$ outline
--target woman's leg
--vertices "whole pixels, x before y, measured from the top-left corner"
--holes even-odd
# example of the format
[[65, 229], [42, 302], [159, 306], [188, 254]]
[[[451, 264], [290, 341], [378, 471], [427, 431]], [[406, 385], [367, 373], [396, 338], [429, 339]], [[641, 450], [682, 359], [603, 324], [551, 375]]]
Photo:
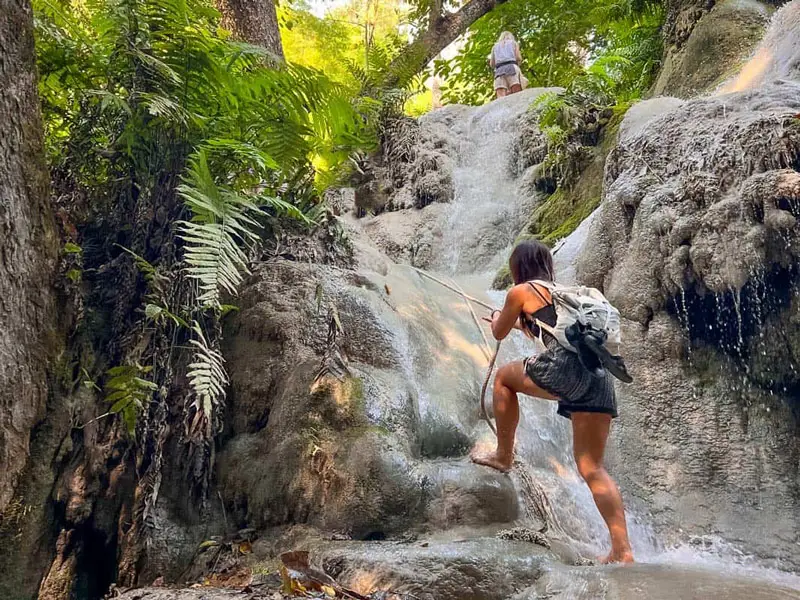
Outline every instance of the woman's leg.
[[513, 84], [511, 88], [509, 93], [513, 94], [522, 91], [522, 88], [520, 84]]
[[496, 98], [501, 98], [506, 96], [507, 94], [507, 90], [508, 89], [500, 87], [502, 88], [496, 88]]
[[611, 422], [611, 416], [603, 413], [581, 412], [572, 412], [571, 417], [573, 433], [574, 456], [579, 473], [588, 485], [593, 495], [595, 503], [609, 530], [611, 541], [611, 552], [603, 562], [633, 562], [633, 556], [629, 541], [622, 498], [615, 483], [603, 466], [603, 458]]
[[495, 378], [493, 392], [493, 409], [497, 430], [497, 450], [490, 452], [483, 452], [473, 451], [472, 460], [479, 464], [486, 465], [504, 472], [510, 470], [513, 462], [515, 434], [519, 419], [519, 407], [517, 393], [523, 393], [530, 396], [552, 400], [557, 398], [540, 388], [527, 377], [523, 361], [516, 361], [500, 368]]

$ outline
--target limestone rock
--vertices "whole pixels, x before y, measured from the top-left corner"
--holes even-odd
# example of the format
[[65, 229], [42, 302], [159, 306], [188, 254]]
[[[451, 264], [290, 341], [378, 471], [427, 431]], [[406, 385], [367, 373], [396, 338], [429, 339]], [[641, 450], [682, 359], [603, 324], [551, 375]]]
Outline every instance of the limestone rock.
[[659, 528], [697, 535], [720, 535], [758, 555], [797, 563], [797, 554], [790, 549], [800, 540], [797, 457], [800, 452], [797, 435], [793, 320], [800, 234], [795, 224], [800, 212], [800, 174], [795, 170], [800, 149], [800, 129], [792, 118], [800, 109], [800, 84], [782, 81], [757, 90], [685, 102], [655, 100], [632, 112], [623, 124], [619, 143], [607, 161], [604, 197], [576, 266], [579, 282], [601, 288], [622, 313], [624, 354], [635, 383], [619, 387], [621, 415], [615, 427], [610, 462], [626, 493], [642, 500]]
[[[478, 428], [477, 395], [485, 359], [474, 343], [481, 339], [465, 306], [452, 308], [453, 297], [407, 268], [389, 264], [386, 274], [277, 260], [259, 267], [240, 296], [240, 310], [228, 325], [226, 353], [231, 381], [231, 436], [220, 452], [217, 475], [220, 490], [235, 520], [260, 528], [294, 522], [348, 532], [357, 538], [388, 535], [420, 525], [444, 526], [483, 522], [507, 522], [517, 517], [516, 492], [506, 476], [472, 464], [466, 458]], [[435, 326], [445, 314], [462, 328], [447, 333]], [[464, 374], [466, 380], [454, 387], [453, 372]], [[412, 371], [411, 355], [424, 371]], [[428, 403], [426, 393], [436, 394], [436, 403]]]

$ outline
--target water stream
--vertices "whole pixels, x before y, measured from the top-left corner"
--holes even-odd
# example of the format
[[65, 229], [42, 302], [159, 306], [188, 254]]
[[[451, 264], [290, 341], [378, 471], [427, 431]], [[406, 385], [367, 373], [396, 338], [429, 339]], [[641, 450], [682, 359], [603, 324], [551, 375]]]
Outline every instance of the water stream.
[[[502, 305], [504, 293], [488, 290], [496, 269], [506, 261], [515, 236], [520, 231], [536, 199], [518, 193], [518, 183], [509, 173], [510, 146], [515, 124], [541, 90], [529, 90], [478, 108], [446, 107], [425, 118], [445, 123], [460, 140], [458, 163], [454, 176], [456, 192], [454, 201], [448, 206], [435, 269], [443, 277], [453, 277], [467, 293], [490, 299], [498, 307]], [[520, 425], [517, 434], [517, 452], [527, 476], [533, 478], [546, 492], [561, 528], [576, 550], [587, 555], [597, 555], [606, 549], [607, 533], [588, 490], [575, 469], [572, 457], [570, 422], [556, 415], [554, 404], [522, 396]], [[448, 291], [426, 283], [425, 297], [415, 299], [437, 313], [439, 321], [429, 321], [431, 326], [445, 328], [453, 347], [473, 344], [475, 359], [471, 369], [458, 372], [460, 391], [442, 400], [443, 382], [432, 384], [429, 365], [421, 365], [412, 358], [404, 368], [417, 390], [421, 419], [434, 415], [455, 420], [457, 427], [484, 444], [493, 444], [493, 437], [485, 424], [452, 415], [475, 414], [474, 401], [485, 364], [480, 352], [480, 339], [462, 301]], [[628, 520], [636, 558], [644, 562], [700, 565], [716, 571], [751, 575], [800, 589], [800, 578], [763, 565], [726, 541], [710, 538], [688, 540], [676, 546], [666, 547], [649, 525], [646, 511], [629, 510]], [[574, 261], [582, 247], [592, 218], [588, 218], [558, 249], [556, 256], [557, 280], [566, 284], [575, 280]], [[514, 332], [502, 345], [499, 364], [524, 358], [534, 351], [532, 343]], [[525, 489], [525, 478], [518, 472], [511, 476], [518, 490]], [[413, 326], [405, 322], [404, 340], [420, 325], [415, 317]], [[448, 306], [449, 314], [435, 309], [439, 304]], [[466, 328], [454, 342], [453, 330]], [[521, 504], [529, 500], [521, 493]], [[733, 309], [741, 309], [738, 300]]]

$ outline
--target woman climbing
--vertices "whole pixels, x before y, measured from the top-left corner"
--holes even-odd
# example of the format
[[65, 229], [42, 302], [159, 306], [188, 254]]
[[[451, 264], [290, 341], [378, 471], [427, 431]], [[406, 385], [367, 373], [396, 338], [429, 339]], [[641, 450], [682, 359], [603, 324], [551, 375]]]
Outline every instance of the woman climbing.
[[494, 45], [489, 59], [490, 65], [494, 72], [494, 89], [498, 98], [521, 91], [523, 87], [523, 77], [519, 65], [522, 61], [519, 47], [513, 35], [505, 30]]
[[[633, 562], [633, 557], [628, 536], [622, 499], [616, 485], [603, 466], [603, 458], [612, 418], [617, 416], [615, 392], [611, 377], [600, 369], [601, 376], [586, 369], [577, 355], [561, 346], [549, 333], [541, 332], [547, 350], [537, 356], [508, 364], [498, 370], [493, 387], [493, 405], [497, 428], [497, 450], [487, 453], [473, 452], [472, 461], [506, 472], [510, 470], [514, 457], [515, 434], [519, 419], [518, 393], [558, 402], [558, 413], [572, 421], [574, 456], [579, 473], [590, 488], [596, 505], [608, 528], [611, 539], [611, 551], [603, 562]], [[515, 326], [533, 338], [541, 336], [536, 320], [551, 326], [556, 325], [556, 312], [548, 289], [531, 281], [538, 280], [553, 282], [553, 259], [548, 247], [536, 240], [519, 243], [508, 261], [515, 285], [508, 293], [502, 311], [493, 311], [491, 329], [495, 338], [502, 341]]]

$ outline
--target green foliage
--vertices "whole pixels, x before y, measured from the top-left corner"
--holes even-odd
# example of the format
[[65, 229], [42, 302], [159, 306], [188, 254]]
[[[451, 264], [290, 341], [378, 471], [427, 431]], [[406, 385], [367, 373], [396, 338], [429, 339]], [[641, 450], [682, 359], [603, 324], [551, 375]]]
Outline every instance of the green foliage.
[[448, 102], [458, 102], [468, 104], [480, 104], [493, 97], [493, 74], [486, 61], [501, 32], [507, 30], [511, 31], [518, 41], [523, 59], [521, 70], [529, 80], [531, 87], [561, 85], [578, 75], [582, 69], [580, 56], [575, 52], [575, 48], [587, 45], [587, 37], [590, 27], [585, 16], [595, 0], [510, 0], [497, 7], [477, 22], [470, 30], [463, 48], [452, 61], [441, 60], [435, 61], [435, 72], [447, 82], [443, 87], [443, 99]]
[[[206, 0], [104, 0], [90, 3], [85, 11], [76, 11], [70, 0], [36, 0], [42, 99], [51, 161], [55, 165], [67, 164], [80, 183], [95, 188], [115, 180], [119, 172], [133, 173], [138, 185], [152, 184], [153, 178], [203, 145], [240, 146], [229, 153], [230, 161], [216, 160], [214, 177], [233, 178], [232, 185], [240, 188], [253, 182], [241, 169], [232, 174], [227, 169], [244, 157], [260, 166], [261, 183], [276, 191], [300, 178], [322, 180], [347, 160], [349, 150], [370, 145], [363, 121], [346, 91], [317, 71], [302, 67], [269, 68], [263, 49], [229, 41], [219, 35], [217, 13]], [[309, 201], [318, 189], [306, 188], [304, 200]]]
[[398, 0], [349, 0], [327, 9], [324, 17], [318, 17], [310, 12], [310, 7], [303, 1], [279, 5], [279, 20], [284, 51], [288, 62], [322, 70], [337, 82], [347, 85], [356, 84], [350, 69], [352, 63], [358, 64], [363, 68], [368, 68], [369, 56], [374, 48], [400, 38], [400, 29], [409, 20], [408, 6]]
[[153, 394], [159, 388], [155, 383], [142, 377], [151, 371], [151, 367], [144, 367], [138, 365], [125, 365], [112, 368], [107, 371], [107, 379], [104, 387], [106, 396], [104, 400], [111, 405], [108, 413], [120, 415], [130, 435], [134, 436], [137, 417], [140, 412], [145, 409]]
[[563, 93], [548, 93], [539, 97], [532, 108], [538, 113], [539, 127], [547, 139], [548, 151], [544, 164], [546, 175], [561, 186], [572, 185], [591, 156], [590, 148], [599, 141], [602, 128], [616, 115], [623, 113], [651, 84], [661, 57], [660, 26], [663, 20], [663, 10], [660, 4], [645, 2], [618, 2], [601, 3], [590, 13], [596, 22], [591, 50], [594, 54], [592, 61], [581, 73], [570, 81]]
[[[189, 362], [171, 349], [188, 341], [194, 356], [188, 375], [192, 390], [185, 420], [204, 439], [214, 435], [227, 378], [217, 349], [221, 330], [217, 323], [231, 308], [223, 303], [223, 296], [234, 296], [249, 263], [249, 251], [287, 219], [314, 228], [322, 190], [346, 173], [351, 153], [375, 147], [374, 111], [345, 86], [313, 68], [289, 64], [276, 66], [264, 49], [230, 40], [210, 0], [34, 0], [40, 86], [48, 156], [59, 193], [89, 199], [80, 218], [95, 238], [64, 250], [86, 263], [88, 298], [99, 305], [90, 308], [91, 316], [105, 310], [114, 317], [92, 317], [120, 328], [101, 352], [112, 353], [116, 364], [158, 363], [154, 382], [145, 381], [134, 367], [115, 367], [106, 386], [114, 414], [119, 412], [129, 429], [155, 385], [171, 387], [176, 366]], [[97, 273], [128, 275], [119, 252], [130, 255], [147, 290], [139, 296], [133, 289], [102, 289], [109, 281]], [[77, 283], [85, 276], [79, 268], [66, 274]], [[204, 337], [198, 323], [213, 325]], [[142, 335], [141, 344], [129, 343]]]
[[211, 439], [216, 430], [214, 419], [219, 418], [221, 406], [225, 398], [228, 378], [224, 368], [224, 359], [221, 353], [216, 349], [212, 348], [212, 343], [204, 334], [199, 324], [194, 322], [192, 328], [195, 337], [189, 341], [194, 350], [193, 361], [189, 366], [187, 376], [192, 392], [188, 401], [187, 421], [189, 434], [199, 440], [206, 440]]
[[192, 221], [181, 221], [181, 237], [185, 244], [185, 260], [189, 277], [197, 282], [200, 292], [197, 301], [204, 307], [219, 308], [220, 300], [223, 291], [234, 296], [242, 279], [241, 272], [247, 272], [247, 256], [241, 246], [255, 243], [257, 239], [256, 231], [258, 224], [253, 218], [263, 213], [249, 198], [232, 190], [217, 186], [210, 171], [205, 150], [201, 150], [191, 160], [184, 184], [178, 186], [178, 191], [193, 214]]
[[381, 110], [395, 114], [407, 112], [418, 116], [431, 108], [430, 91], [426, 94], [418, 73], [418, 65], [414, 60], [403, 61], [394, 70], [395, 81], [387, 82], [390, 63], [408, 51], [406, 29], [418, 12], [407, 4], [396, 0], [350, 0], [332, 9], [322, 19], [310, 13], [303, 2], [280, 6], [279, 14], [284, 50], [289, 63], [320, 69], [351, 92], [364, 112], [370, 115]]
[[446, 101], [473, 104], [483, 103], [493, 96], [493, 76], [486, 60], [501, 32], [507, 30], [512, 32], [518, 41], [523, 59], [521, 70], [529, 80], [531, 87], [568, 86], [580, 79], [585, 79], [579, 86], [619, 97], [625, 94], [635, 96], [648, 86], [660, 60], [661, 52], [660, 26], [663, 21], [663, 3], [645, 0], [509, 0], [486, 15], [471, 28], [462, 50], [453, 60], [435, 62], [436, 72], [446, 80], [443, 96]]

